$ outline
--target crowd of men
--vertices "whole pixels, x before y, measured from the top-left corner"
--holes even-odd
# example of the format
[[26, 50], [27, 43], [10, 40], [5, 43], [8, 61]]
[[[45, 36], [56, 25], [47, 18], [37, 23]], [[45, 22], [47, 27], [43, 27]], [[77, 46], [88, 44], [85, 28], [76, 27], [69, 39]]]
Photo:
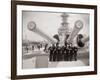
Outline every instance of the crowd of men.
[[30, 48], [29, 45], [25, 46], [25, 50], [27, 53], [31, 50], [34, 51], [36, 49], [40, 50], [43, 46], [41, 45], [43, 44], [39, 44], [35, 45], [32, 45]]
[[[46, 44], [44, 45], [46, 46], [42, 46], [42, 44], [38, 44], [37, 47], [38, 50], [40, 51], [41, 48], [45, 48], [44, 49], [43, 51], [46, 53], [49, 53], [50, 55], [49, 57], [49, 61], [77, 61], [77, 56], [78, 48], [76, 46], [72, 46], [71, 42], [70, 44], [67, 43], [66, 42], [64, 46], [59, 46], [59, 43], [55, 44], [52, 44], [49, 48], [48, 46], [50, 45]], [[32, 49], [30, 50], [34, 51], [34, 47], [36, 46], [32, 45]], [[29, 49], [28, 48], [27, 46], [26, 49], [27, 53]]]
[[77, 54], [78, 48], [74, 46], [71, 45], [73, 44], [67, 44], [64, 46], [62, 46], [62, 47], [57, 44], [55, 46], [54, 44], [48, 48], [50, 55], [50, 56], [49, 60], [52, 61], [77, 61]]

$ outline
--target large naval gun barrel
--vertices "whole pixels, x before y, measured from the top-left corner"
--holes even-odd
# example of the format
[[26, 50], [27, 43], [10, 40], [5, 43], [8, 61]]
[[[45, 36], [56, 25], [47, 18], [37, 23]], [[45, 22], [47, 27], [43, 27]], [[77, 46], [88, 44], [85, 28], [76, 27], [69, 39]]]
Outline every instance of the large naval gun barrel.
[[36, 27], [36, 23], [34, 21], [30, 21], [27, 26], [29, 30], [34, 32], [35, 33], [41, 36], [51, 43], [54, 44], [56, 41], [52, 38], [47, 35], [42, 31], [38, 28]]
[[69, 36], [67, 40], [68, 43], [72, 42], [72, 41], [78, 33], [83, 27], [83, 22], [81, 20], [77, 20], [75, 23], [73, 30]]

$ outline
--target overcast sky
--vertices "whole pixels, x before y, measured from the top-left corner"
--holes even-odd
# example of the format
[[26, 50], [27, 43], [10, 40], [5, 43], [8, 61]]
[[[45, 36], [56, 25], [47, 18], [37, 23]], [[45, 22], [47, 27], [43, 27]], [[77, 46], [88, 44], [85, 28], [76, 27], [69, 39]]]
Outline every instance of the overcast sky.
[[[39, 40], [43, 41], [44, 39], [40, 36], [29, 30], [27, 27], [28, 22], [33, 21], [36, 23], [36, 27], [37, 27], [45, 33], [51, 37], [55, 35], [53, 34], [58, 34], [58, 28], [61, 27], [62, 20], [61, 15], [63, 13], [49, 12], [41, 12], [27, 11], [23, 11], [22, 14], [23, 27], [22, 25], [23, 29], [23, 39], [27, 38], [28, 40], [35, 41], [41, 41]], [[80, 20], [82, 20], [84, 25], [82, 29], [79, 33], [80, 33], [84, 34], [88, 36], [89, 34], [89, 26], [90, 28], [89, 23], [89, 14], [85, 14], [71, 13], [66, 13], [69, 15], [68, 20], [69, 25], [67, 26], [71, 29], [73, 29], [75, 21]]]

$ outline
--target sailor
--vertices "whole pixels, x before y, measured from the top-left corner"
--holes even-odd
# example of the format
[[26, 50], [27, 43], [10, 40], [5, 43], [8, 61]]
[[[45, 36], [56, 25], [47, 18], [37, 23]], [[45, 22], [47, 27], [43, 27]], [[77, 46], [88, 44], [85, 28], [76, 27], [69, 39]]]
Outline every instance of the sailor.
[[75, 52], [74, 51], [74, 47], [72, 47], [71, 58], [71, 60], [74, 60], [74, 56]]
[[60, 56], [59, 58], [61, 62], [63, 59], [63, 49], [64, 48], [60, 47], [59, 55], [60, 53], [59, 57]]
[[75, 45], [74, 47], [74, 52], [73, 56], [75, 61], [77, 61], [77, 53], [78, 49]]
[[58, 61], [58, 43], [55, 44], [54, 53], [54, 61]]
[[68, 48], [69, 47], [65, 46], [64, 56], [64, 60], [67, 61], [68, 61]]
[[[49, 61], [52, 61], [51, 58], [52, 60], [51, 53], [52, 55], [51, 51], [51, 47], [52, 49], [51, 45], [48, 49], [49, 55]], [[45, 51], [45, 50], [44, 49], [44, 51]]]
[[57, 61], [57, 49], [54, 45], [53, 48], [53, 61]]
[[34, 50], [34, 45], [32, 45], [32, 50]]
[[62, 46], [61, 51], [62, 53], [61, 58], [62, 56], [62, 61], [65, 61], [64, 58], [66, 51], [65, 46]]
[[48, 44], [45, 44], [44, 51], [45, 52], [47, 48]]
[[61, 61], [62, 59], [61, 47], [59, 46], [57, 46], [57, 61]]
[[51, 45], [48, 49], [50, 54], [49, 59], [51, 61], [53, 61], [53, 47]]
[[28, 49], [29, 51], [28, 47], [29, 46], [26, 46], [26, 50], [28, 54]]
[[72, 59], [72, 53], [71, 55], [72, 51], [72, 48], [70, 44], [68, 44], [68, 61], [71, 61]]
[[37, 45], [37, 46], [40, 51], [41, 46], [40, 48], [40, 44]]

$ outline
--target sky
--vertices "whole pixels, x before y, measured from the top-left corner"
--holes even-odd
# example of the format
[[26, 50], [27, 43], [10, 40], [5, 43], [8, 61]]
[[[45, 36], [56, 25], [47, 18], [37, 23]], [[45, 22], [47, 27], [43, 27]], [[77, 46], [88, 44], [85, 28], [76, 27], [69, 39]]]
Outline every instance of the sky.
[[[38, 28], [43, 32], [51, 37], [52, 37], [56, 34], [58, 34], [58, 28], [62, 27], [61, 26], [62, 20], [62, 16], [61, 18], [62, 13], [58, 12], [60, 13], [56, 12], [43, 12], [27, 11], [22, 11], [22, 18], [23, 26], [22, 24], [23, 34], [23, 39], [26, 39], [32, 41], [42, 41], [46, 40], [37, 34], [31, 31], [27, 28], [27, 24], [31, 21], [34, 21], [36, 23], [36, 27]], [[90, 28], [89, 23], [90, 20], [89, 19], [89, 14], [81, 13], [82, 14], [76, 13], [67, 13], [67, 12], [65, 13], [69, 15], [67, 22], [69, 23], [68, 26], [71, 31], [72, 31], [73, 27], [74, 27], [74, 23], [78, 20], [81, 20], [83, 23], [84, 24], [82, 30], [78, 33], [81, 33], [87, 36], [89, 35], [89, 26]]]

